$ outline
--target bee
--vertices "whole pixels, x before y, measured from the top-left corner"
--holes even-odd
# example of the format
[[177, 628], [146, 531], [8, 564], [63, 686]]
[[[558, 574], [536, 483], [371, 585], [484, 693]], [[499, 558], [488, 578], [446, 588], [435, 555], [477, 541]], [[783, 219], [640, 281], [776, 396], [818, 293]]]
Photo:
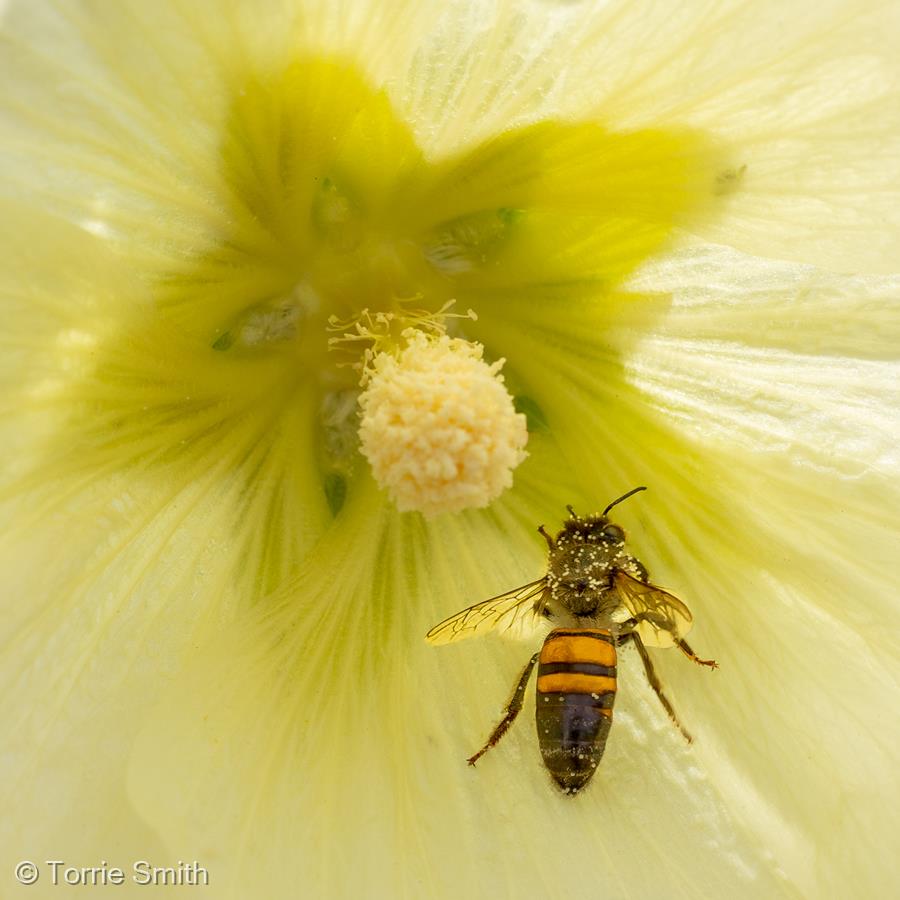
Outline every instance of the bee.
[[520, 712], [531, 673], [537, 664], [536, 719], [538, 743], [544, 764], [565, 794], [576, 794], [591, 778], [603, 755], [611, 723], [617, 683], [617, 647], [630, 641], [636, 648], [648, 680], [667, 713], [689, 743], [692, 738], [681, 725], [655, 673], [646, 647], [677, 647], [688, 659], [702, 666], [717, 668], [717, 662], [699, 658], [683, 638], [693, 624], [690, 611], [677, 597], [650, 582], [646, 567], [625, 549], [625, 530], [608, 520], [609, 510], [646, 487], [640, 486], [611, 502], [600, 515], [580, 516], [568, 505], [569, 517], [555, 536], [538, 527], [549, 548], [547, 571], [542, 578], [463, 610], [430, 629], [425, 639], [433, 645], [445, 644], [493, 630], [550, 621], [555, 625], [522, 671], [503, 717], [481, 749], [467, 760], [470, 766], [499, 742]]

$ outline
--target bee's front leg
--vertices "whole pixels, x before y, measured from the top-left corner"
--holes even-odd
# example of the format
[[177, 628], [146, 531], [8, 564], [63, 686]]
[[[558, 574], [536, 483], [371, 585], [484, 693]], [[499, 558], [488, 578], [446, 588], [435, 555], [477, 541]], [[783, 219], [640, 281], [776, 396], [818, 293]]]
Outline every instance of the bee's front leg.
[[540, 525], [537, 530], [544, 537], [548, 545], [550, 551], [553, 551], [555, 548], [555, 543], [552, 537], [546, 530], [544, 525]]

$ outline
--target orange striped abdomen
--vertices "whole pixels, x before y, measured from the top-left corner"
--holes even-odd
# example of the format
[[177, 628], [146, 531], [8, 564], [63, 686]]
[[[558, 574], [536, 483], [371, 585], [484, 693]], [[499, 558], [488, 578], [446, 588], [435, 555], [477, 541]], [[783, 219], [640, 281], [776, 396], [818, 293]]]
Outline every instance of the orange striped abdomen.
[[570, 793], [575, 793], [591, 778], [603, 754], [612, 718], [612, 711], [616, 690], [616, 659], [615, 639], [609, 631], [598, 629], [556, 629], [547, 636], [540, 653], [537, 682], [536, 719], [539, 745], [545, 765], [562, 788]]

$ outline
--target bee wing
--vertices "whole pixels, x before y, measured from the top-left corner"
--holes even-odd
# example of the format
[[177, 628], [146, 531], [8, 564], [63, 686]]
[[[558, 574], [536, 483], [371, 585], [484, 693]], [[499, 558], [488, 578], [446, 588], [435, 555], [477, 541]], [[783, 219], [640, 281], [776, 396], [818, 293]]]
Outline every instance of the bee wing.
[[448, 618], [432, 628], [425, 637], [428, 642], [436, 645], [449, 643], [493, 630], [507, 630], [514, 626], [541, 621], [544, 604], [540, 599], [546, 588], [546, 577], [474, 605]]
[[623, 605], [638, 621], [635, 630], [645, 645], [653, 647], [667, 648], [673, 646], [686, 635], [692, 626], [692, 616], [685, 604], [676, 597], [661, 588], [634, 578], [623, 571], [618, 570], [614, 578], [614, 585]]

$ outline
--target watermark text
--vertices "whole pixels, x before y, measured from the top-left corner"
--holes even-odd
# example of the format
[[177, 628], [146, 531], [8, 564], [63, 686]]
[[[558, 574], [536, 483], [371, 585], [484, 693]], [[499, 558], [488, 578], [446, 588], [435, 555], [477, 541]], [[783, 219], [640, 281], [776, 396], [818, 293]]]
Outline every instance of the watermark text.
[[22, 860], [14, 867], [14, 877], [20, 884], [30, 885], [42, 880], [54, 886], [116, 886], [128, 883], [155, 886], [208, 886], [210, 882], [208, 870], [197, 861], [186, 862], [179, 860], [175, 865], [163, 866], [154, 864], [147, 860], [137, 860], [125, 868], [111, 864], [106, 860], [101, 860], [97, 865], [87, 866], [72, 865], [65, 860], [51, 859], [39, 863], [29, 860]]

